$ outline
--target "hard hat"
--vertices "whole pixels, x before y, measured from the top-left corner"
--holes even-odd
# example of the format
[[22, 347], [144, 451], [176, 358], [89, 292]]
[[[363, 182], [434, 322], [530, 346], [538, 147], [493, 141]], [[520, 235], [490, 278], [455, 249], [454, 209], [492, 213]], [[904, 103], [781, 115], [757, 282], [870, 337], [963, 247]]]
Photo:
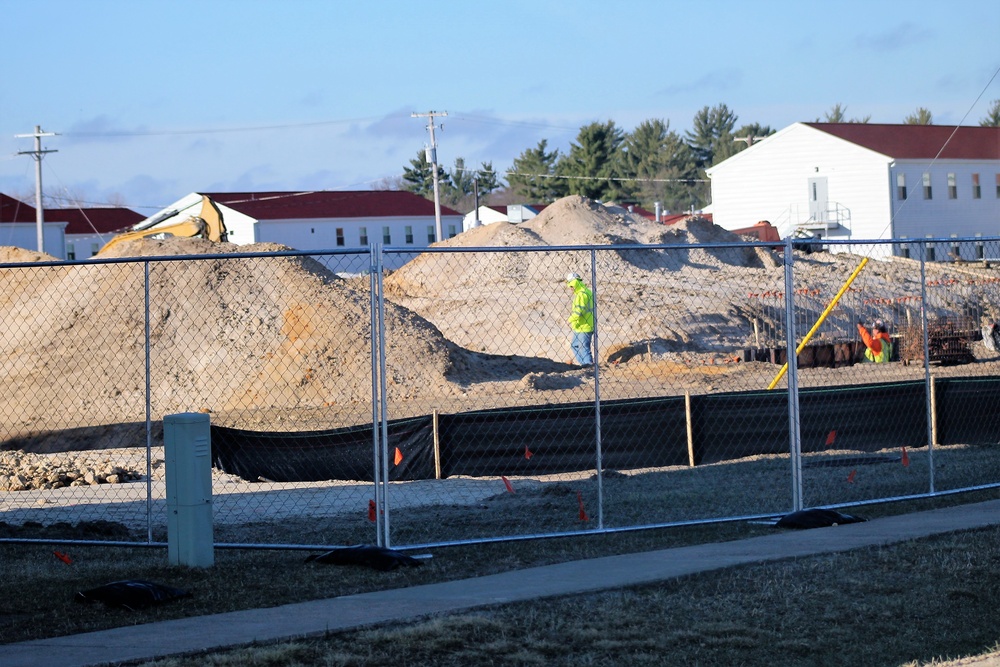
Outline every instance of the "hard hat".
[[582, 280], [581, 276], [575, 272], [571, 272], [566, 275], [566, 282], [571, 282], [575, 280]]
[[873, 326], [876, 330], [885, 331], [886, 329], [884, 322], [880, 319], [876, 319]]

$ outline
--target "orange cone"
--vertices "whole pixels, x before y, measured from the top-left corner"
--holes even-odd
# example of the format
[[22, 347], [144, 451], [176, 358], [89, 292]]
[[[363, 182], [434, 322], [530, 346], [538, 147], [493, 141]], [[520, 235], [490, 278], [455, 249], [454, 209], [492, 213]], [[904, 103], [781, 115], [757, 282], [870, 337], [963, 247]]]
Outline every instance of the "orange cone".
[[501, 478], [506, 488], [507, 492], [511, 493], [515, 493], [514, 489], [509, 481], [505, 476], [501, 476]]
[[403, 460], [403, 455], [400, 449], [397, 446], [395, 449], [394, 461], [394, 465], [399, 465]]

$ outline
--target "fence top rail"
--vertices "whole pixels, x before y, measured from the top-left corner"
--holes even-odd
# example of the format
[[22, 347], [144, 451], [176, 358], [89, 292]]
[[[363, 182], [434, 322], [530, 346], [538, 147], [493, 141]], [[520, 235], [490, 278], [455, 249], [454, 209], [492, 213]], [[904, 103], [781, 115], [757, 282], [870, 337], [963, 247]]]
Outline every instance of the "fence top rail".
[[356, 249], [286, 250], [249, 252], [191, 254], [179, 255], [114, 257], [104, 258], [93, 257], [79, 260], [62, 260], [35, 262], [20, 262], [0, 263], [0, 269], [90, 265], [99, 264], [149, 263], [178, 261], [263, 258], [272, 257], [321, 256], [346, 255], [366, 256], [370, 254], [370, 248]]

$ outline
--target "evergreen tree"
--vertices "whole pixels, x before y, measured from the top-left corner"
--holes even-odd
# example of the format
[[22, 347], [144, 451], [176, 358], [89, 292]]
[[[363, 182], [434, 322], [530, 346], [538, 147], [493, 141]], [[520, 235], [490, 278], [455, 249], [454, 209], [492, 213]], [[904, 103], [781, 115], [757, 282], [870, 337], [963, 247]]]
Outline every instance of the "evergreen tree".
[[993, 101], [987, 115], [980, 120], [980, 126], [989, 127], [1000, 127], [1000, 99], [998, 99]]
[[732, 134], [738, 117], [724, 103], [711, 108], [705, 106], [695, 116], [693, 120], [693, 128], [686, 133], [688, 144], [694, 153], [698, 166], [704, 168], [717, 163], [721, 158], [715, 154], [718, 152], [727, 156], [732, 154], [736, 151], [729, 152], [728, 144], [732, 144]]
[[816, 122], [841, 123], [869, 123], [871, 115], [861, 118], [856, 118], [848, 120], [846, 116], [846, 111], [847, 107], [837, 103], [825, 115], [823, 119], [817, 119]]
[[563, 181], [553, 178], [560, 155], [558, 149], [547, 151], [547, 140], [542, 139], [535, 149], [526, 149], [513, 162], [512, 168], [507, 177], [510, 191], [527, 202], [536, 203], [550, 203], [568, 193]]
[[615, 125], [614, 120], [603, 123], [592, 123], [581, 128], [575, 143], [571, 143], [570, 152], [557, 163], [556, 174], [566, 178], [566, 187], [569, 194], [577, 194], [593, 199], [604, 201], [624, 201], [629, 199], [635, 187], [620, 180], [624, 175], [624, 167], [622, 146], [624, 141], [624, 132]]
[[478, 191], [481, 198], [485, 197], [491, 193], [501, 188], [502, 184], [492, 165], [492, 161], [481, 163], [481, 167], [477, 170], [476, 175], [478, 182]]
[[697, 193], [691, 190], [698, 173], [692, 151], [678, 134], [669, 129], [669, 121], [650, 119], [642, 122], [626, 136], [623, 148], [626, 175], [635, 178], [636, 196], [640, 205], [649, 210], [654, 210], [657, 201], [668, 211], [686, 210], [699, 199]]
[[[410, 167], [404, 167], [403, 178], [403, 185], [404, 189], [429, 199], [433, 199], [433, 185], [432, 166], [426, 157], [426, 151], [420, 150], [416, 158], [410, 160]], [[445, 191], [450, 185], [450, 177], [438, 163], [438, 178], [440, 191]]]
[[907, 116], [904, 120], [904, 124], [915, 125], [933, 125], [931, 112], [927, 109], [920, 106], [914, 113]]

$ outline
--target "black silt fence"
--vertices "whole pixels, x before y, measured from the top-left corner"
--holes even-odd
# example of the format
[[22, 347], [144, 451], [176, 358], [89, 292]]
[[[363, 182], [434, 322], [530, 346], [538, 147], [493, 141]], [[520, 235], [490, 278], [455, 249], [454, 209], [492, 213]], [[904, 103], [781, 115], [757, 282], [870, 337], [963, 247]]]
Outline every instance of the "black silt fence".
[[[439, 460], [441, 477], [466, 476], [537, 475], [594, 470], [597, 465], [594, 403], [489, 410], [438, 416], [437, 453], [431, 416], [387, 422], [390, 482], [436, 478]], [[790, 439], [786, 391], [692, 395], [690, 413], [692, 441], [689, 449], [684, 397], [673, 397], [602, 402], [601, 407], [601, 448], [603, 469], [630, 469], [684, 465], [708, 464], [766, 454], [788, 454]], [[926, 395], [924, 382], [910, 382], [799, 390], [801, 447], [804, 454], [831, 449], [827, 434], [836, 430], [835, 449], [869, 452], [906, 443], [914, 447], [927, 445]], [[249, 480], [264, 479], [279, 482], [337, 480], [373, 481], [371, 425], [317, 432], [293, 433], [252, 432], [222, 427], [212, 427], [213, 464], [219, 469]], [[994, 444], [1000, 440], [1000, 377], [971, 380], [938, 380], [936, 386], [939, 444]]]

